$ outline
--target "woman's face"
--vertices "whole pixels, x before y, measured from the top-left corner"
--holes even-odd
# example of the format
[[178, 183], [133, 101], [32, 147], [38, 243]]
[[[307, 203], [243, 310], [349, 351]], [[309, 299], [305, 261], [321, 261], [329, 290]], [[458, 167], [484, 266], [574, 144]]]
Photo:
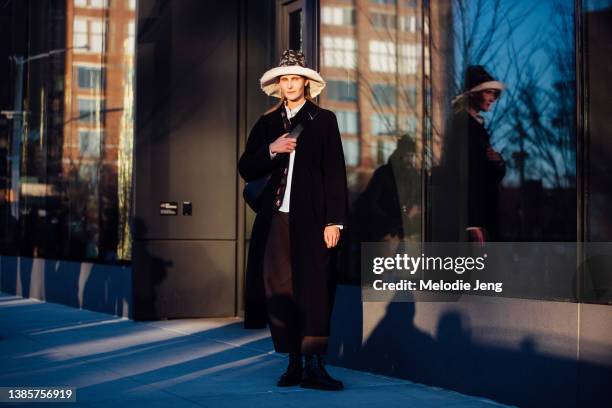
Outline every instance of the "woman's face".
[[500, 91], [493, 89], [487, 89], [480, 92], [475, 93], [473, 97], [474, 107], [479, 111], [484, 111], [486, 112], [490, 110], [492, 106], [500, 96]]
[[284, 75], [279, 78], [279, 84], [281, 88], [282, 93], [288, 100], [293, 101], [297, 101], [301, 100], [304, 96], [305, 87], [308, 83], [308, 80], [301, 76], [297, 75]]

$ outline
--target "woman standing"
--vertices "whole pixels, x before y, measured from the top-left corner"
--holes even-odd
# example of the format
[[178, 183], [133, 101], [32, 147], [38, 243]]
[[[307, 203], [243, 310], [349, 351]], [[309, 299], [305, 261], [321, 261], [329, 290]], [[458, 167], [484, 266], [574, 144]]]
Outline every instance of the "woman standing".
[[505, 160], [491, 145], [490, 136], [481, 113], [490, 111], [504, 89], [504, 84], [492, 77], [482, 66], [476, 65], [467, 67], [464, 89], [452, 102], [454, 113], [447, 129], [447, 134], [441, 162], [443, 185], [435, 212], [437, 231], [434, 238], [439, 241], [470, 241], [477, 242], [494, 241], [498, 239], [498, 217], [499, 185], [506, 172]]
[[[336, 249], [347, 215], [347, 194], [345, 165], [340, 134], [335, 114], [319, 107], [311, 100], [325, 88], [325, 82], [317, 72], [306, 67], [302, 52], [287, 50], [283, 53], [279, 66], [266, 71], [259, 81], [264, 92], [281, 100], [277, 106], [260, 117], [250, 132], [245, 151], [239, 161], [239, 172], [247, 182], [271, 175], [259, 201], [260, 207], [253, 227], [246, 273], [245, 328], [261, 328], [269, 324], [275, 350], [280, 353], [289, 353], [289, 366], [278, 382], [279, 386], [299, 385], [303, 387], [330, 390], [342, 390], [343, 384], [330, 376], [325, 369], [321, 356], [326, 354], [337, 275], [331, 266], [331, 259]], [[303, 128], [297, 140], [287, 136], [298, 124]]]

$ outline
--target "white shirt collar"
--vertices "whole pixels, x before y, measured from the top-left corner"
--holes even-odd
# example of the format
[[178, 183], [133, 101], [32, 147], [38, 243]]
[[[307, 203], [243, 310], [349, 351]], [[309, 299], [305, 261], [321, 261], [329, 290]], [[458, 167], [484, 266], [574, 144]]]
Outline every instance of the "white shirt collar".
[[287, 114], [288, 117], [291, 118], [295, 116], [301, 108], [305, 105], [306, 101], [305, 99], [303, 103], [298, 106], [291, 109], [289, 108], [287, 103], [285, 102], [284, 106], [286, 110]]
[[469, 115], [470, 115], [478, 122], [483, 125], [484, 125], [484, 117], [478, 113], [474, 112], [473, 111], [468, 109], [467, 111]]

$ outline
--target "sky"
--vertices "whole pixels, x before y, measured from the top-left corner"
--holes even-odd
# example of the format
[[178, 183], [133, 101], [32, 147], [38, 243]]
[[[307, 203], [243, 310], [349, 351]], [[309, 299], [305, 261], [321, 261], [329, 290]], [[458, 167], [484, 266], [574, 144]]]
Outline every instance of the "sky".
[[[476, 30], [475, 44], [480, 44], [495, 26], [492, 45], [479, 59], [470, 61], [471, 64], [482, 64], [495, 78], [503, 82], [508, 87], [492, 112], [484, 115], [490, 127], [493, 146], [504, 155], [506, 161], [512, 160], [512, 153], [517, 151], [516, 131], [513, 127], [518, 115], [507, 113], [520, 89], [529, 81], [534, 81], [534, 92], [538, 112], [542, 114], [542, 121], [559, 137], [575, 138], [573, 128], [566, 128], [566, 134], [552, 126], [551, 119], [562, 105], [551, 95], [555, 95], [555, 84], [561, 80], [576, 81], [573, 66], [574, 45], [573, 0], [502, 0], [500, 9], [504, 10], [497, 22], [493, 23], [492, 0], [484, 0], [479, 20], [476, 20], [476, 1], [467, 0], [463, 14], [468, 16], [467, 30]], [[550, 162], [538, 159], [534, 151], [527, 161], [528, 179], [542, 179], [544, 187], [552, 187]], [[455, 32], [455, 75], [459, 83], [461, 68], [466, 65], [461, 49], [462, 37], [461, 11], [456, 0], [452, 0], [454, 5], [453, 11]], [[570, 186], [575, 175], [575, 162], [568, 163], [567, 149], [564, 153], [552, 144], [549, 148], [553, 155], [553, 165], [565, 175], [566, 186]], [[558, 68], [555, 49], [572, 61], [566, 61], [571, 70], [568, 78], [563, 78]], [[511, 167], [503, 184], [509, 186], [518, 184], [518, 170]], [[572, 99], [569, 103], [569, 114], [573, 115], [575, 103]], [[564, 21], [567, 32], [560, 31]], [[475, 21], [480, 21], [479, 27], [474, 28]], [[564, 19], [560, 9], [567, 12]]]

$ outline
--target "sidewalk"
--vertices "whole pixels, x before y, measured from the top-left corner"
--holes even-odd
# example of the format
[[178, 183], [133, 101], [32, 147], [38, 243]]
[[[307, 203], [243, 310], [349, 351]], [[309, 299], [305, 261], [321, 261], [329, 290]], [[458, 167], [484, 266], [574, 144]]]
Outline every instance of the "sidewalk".
[[[328, 392], [303, 389], [299, 387], [279, 388], [273, 384], [286, 367], [285, 357], [274, 353], [268, 330], [243, 330], [239, 319], [192, 319], [151, 322], [137, 322], [104, 314], [0, 293], [0, 386], [76, 386], [77, 403], [43, 403], [44, 407], [70, 406], [103, 407], [173, 407], [351, 407], [450, 407], [454, 408], [503, 406], [490, 401], [394, 378], [329, 366], [327, 371], [344, 381], [346, 389], [340, 392]], [[33, 406], [28, 403], [15, 406]]]

